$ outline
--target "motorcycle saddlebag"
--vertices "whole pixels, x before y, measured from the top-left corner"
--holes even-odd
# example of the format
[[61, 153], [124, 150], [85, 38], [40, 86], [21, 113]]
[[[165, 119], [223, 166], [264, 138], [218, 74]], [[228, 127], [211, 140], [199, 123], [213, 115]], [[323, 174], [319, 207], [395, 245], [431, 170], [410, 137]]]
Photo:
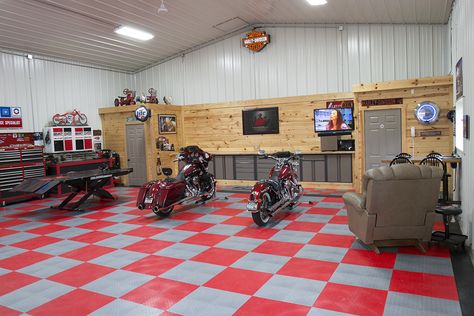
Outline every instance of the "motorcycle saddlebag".
[[160, 189], [159, 186], [161, 182], [161, 181], [157, 180], [153, 180], [142, 185], [139, 191], [137, 198], [136, 206], [140, 209], [149, 209], [153, 207], [156, 203], [158, 201]]

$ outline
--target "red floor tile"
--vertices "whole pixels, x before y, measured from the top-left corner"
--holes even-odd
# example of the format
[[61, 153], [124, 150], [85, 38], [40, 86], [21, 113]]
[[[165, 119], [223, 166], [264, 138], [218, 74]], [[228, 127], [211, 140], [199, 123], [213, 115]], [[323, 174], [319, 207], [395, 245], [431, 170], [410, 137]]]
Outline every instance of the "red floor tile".
[[151, 237], [167, 230], [163, 228], [145, 226], [143, 227], [139, 227], [137, 228], [124, 233], [124, 235], [128, 235], [133, 236], [147, 238]]
[[117, 224], [114, 222], [107, 221], [101, 220], [97, 220], [77, 226], [79, 228], [87, 229], [92, 230], [97, 230]]
[[0, 276], [0, 296], [4, 295], [11, 292], [40, 280], [40, 278], [16, 272], [11, 272]]
[[68, 226], [64, 226], [55, 224], [51, 224], [44, 226], [29, 230], [27, 232], [41, 235], [45, 235], [53, 233], [59, 231], [69, 228]]
[[0, 315], [5, 316], [13, 316], [22, 315], [23, 313], [0, 305]]
[[184, 260], [180, 259], [150, 255], [139, 260], [121, 269], [135, 272], [140, 273], [156, 276], [158, 276], [167, 271], [184, 262]]
[[252, 295], [261, 287], [272, 277], [272, 273], [266, 273], [247, 270], [235, 268], [227, 268], [204, 284], [204, 286], [217, 289], [233, 292], [249, 295]]
[[31, 250], [45, 246], [51, 244], [61, 241], [61, 239], [53, 237], [45, 236], [40, 236], [34, 238], [23, 241], [13, 244], [12, 245], [12, 246], [25, 249]]
[[280, 230], [269, 228], [261, 228], [263, 227], [256, 228], [252, 227], [248, 227], [235, 234], [235, 236], [251, 238], [264, 239], [268, 239], [270, 238]]
[[192, 236], [180, 242], [185, 243], [208, 246], [213, 246], [230, 237], [226, 235], [211, 234], [205, 233], [199, 233], [197, 234]]
[[116, 215], [118, 214], [110, 212], [102, 211], [97, 211], [86, 215], [82, 216], [83, 218], [96, 219], [102, 219]]
[[365, 288], [353, 286], [330, 283], [328, 283], [320, 294], [315, 303], [314, 307], [326, 309], [334, 311], [359, 315], [365, 315], [369, 316], [374, 315], [383, 315], [386, 299], [388, 292], [386, 291]]
[[450, 258], [450, 255], [449, 248], [437, 245], [433, 245], [425, 247], [426, 252], [424, 253], [420, 251], [421, 250], [414, 246], [411, 246], [399, 247], [397, 252], [403, 254], [411, 254], [425, 256], [433, 256], [437, 257]]
[[95, 243], [110, 237], [115, 236], [115, 234], [106, 232], [97, 231], [93, 231], [88, 233], [87, 233], [71, 238], [71, 240], [87, 243]]
[[68, 285], [75, 287], [80, 287], [84, 285], [102, 277], [116, 270], [109, 267], [88, 263], [84, 263], [49, 277], [49, 280]]
[[334, 224], [348, 224], [348, 216], [334, 216], [329, 222], [329, 223]]
[[151, 239], [145, 239], [139, 241], [124, 248], [122, 249], [126, 250], [139, 252], [144, 253], [151, 254], [170, 246], [174, 244], [173, 242], [159, 240]]
[[228, 208], [223, 207], [211, 213], [211, 214], [216, 215], [233, 216], [235, 216], [243, 212], [241, 210], [236, 209]]
[[[126, 221], [125, 223], [129, 224], [140, 225], [142, 226], [151, 224], [160, 220], [160, 218], [153, 214], [154, 215], [148, 216], [140, 216], [136, 218]], [[149, 213], [149, 209], [147, 213], [148, 215]], [[127, 214], [129, 213], [128, 211]]]
[[52, 256], [45, 254], [32, 251], [27, 252], [23, 253], [4, 259], [0, 260], [0, 268], [11, 270], [18, 270], [25, 267], [47, 259]]
[[337, 268], [338, 264], [337, 263], [324, 261], [301, 258], [291, 258], [277, 273], [277, 274], [290, 276], [324, 281], [328, 281], [333, 274]]
[[237, 316], [250, 316], [273, 315], [286, 315], [290, 316], [306, 315], [310, 311], [310, 307], [306, 306], [289, 303], [262, 298], [256, 297], [251, 297], [245, 304], [240, 307], [234, 315]]
[[312, 207], [305, 213], [307, 214], [311, 214], [330, 215], [336, 215], [340, 210], [341, 209], [331, 208], [326, 208]]
[[305, 244], [292, 243], [288, 242], [274, 241], [267, 240], [259, 246], [252, 251], [252, 252], [268, 254], [284, 256], [288, 256], [293, 257]]
[[45, 315], [43, 316], [58, 315], [87, 315], [107, 304], [114, 300], [114, 298], [93, 292], [80, 289], [75, 290], [57, 298], [28, 312], [29, 315], [38, 316]]
[[432, 230], [435, 231], [440, 231], [444, 232], [445, 230], [444, 223], [441, 221], [439, 221], [434, 223], [433, 228]]
[[348, 251], [342, 260], [342, 263], [353, 264], [373, 267], [384, 268], [388, 268], [392, 269], [394, 266], [396, 258], [396, 253], [385, 252], [378, 254], [371, 250], [348, 249]]
[[343, 201], [342, 197], [328, 197], [324, 198], [321, 202], [328, 202], [339, 203], [343, 203]]
[[235, 216], [233, 217], [228, 219], [221, 223], [223, 224], [232, 225], [243, 226], [247, 227], [253, 225], [254, 223], [252, 218], [250, 217]]
[[248, 199], [249, 197], [249, 193], [235, 193], [227, 197], [231, 198], [235, 198]]
[[309, 232], [318, 232], [324, 227], [323, 223], [303, 222], [292, 222], [283, 229], [287, 230], [291, 230]]
[[0, 229], [0, 237], [4, 237], [10, 235], [18, 233], [18, 231], [7, 229], [2, 229], [4, 228]]
[[214, 224], [206, 223], [193, 222], [190, 222], [179, 225], [174, 229], [182, 230], [198, 232], [200, 232], [209, 228], [210, 227], [214, 226]]
[[331, 234], [325, 234], [319, 233], [309, 241], [309, 244], [328, 246], [334, 247], [349, 248], [350, 248], [356, 237], [352, 236], [341, 235]]
[[160, 278], [158, 277], [148, 282], [123, 296], [122, 298], [137, 303], [165, 310], [169, 309], [169, 308], [196, 289], [198, 286], [181, 282]]
[[115, 251], [116, 249], [113, 248], [96, 245], [87, 245], [87, 246], [77, 249], [68, 252], [61, 255], [61, 257], [64, 257], [76, 260], [83, 261], [89, 261], [93, 259], [108, 253]]
[[196, 261], [226, 266], [229, 266], [242, 257], [248, 252], [229, 249], [215, 248], [210, 248], [190, 259]]
[[186, 220], [191, 221], [201, 217], [205, 215], [203, 214], [188, 212], [180, 212], [182, 213], [173, 214], [173, 219], [176, 220]]
[[458, 300], [458, 294], [454, 277], [416, 272], [393, 270], [392, 277], [389, 290], [399, 292], [413, 294], [452, 300]]
[[28, 222], [29, 221], [18, 219], [11, 219], [13, 220], [9, 220], [1, 222], [0, 223], [0, 228], [6, 228], [15, 226], [23, 224]]

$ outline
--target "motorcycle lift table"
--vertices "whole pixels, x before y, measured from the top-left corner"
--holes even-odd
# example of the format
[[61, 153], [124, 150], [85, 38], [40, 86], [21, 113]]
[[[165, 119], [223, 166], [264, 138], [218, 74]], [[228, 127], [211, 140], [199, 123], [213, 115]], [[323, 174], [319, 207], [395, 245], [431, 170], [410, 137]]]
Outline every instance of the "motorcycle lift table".
[[[66, 184], [73, 188], [72, 192], [58, 205], [50, 208], [64, 210], [71, 210], [76, 211], [80, 210], [80, 206], [92, 195], [98, 196], [99, 198], [113, 200], [115, 199], [108, 191], [103, 188], [109, 181], [112, 177], [126, 175], [134, 171], [131, 167], [124, 169], [86, 170], [88, 171], [71, 172], [57, 176], [29, 179], [12, 189], [17, 192], [31, 193], [43, 196], [56, 187], [61, 184]], [[70, 203], [81, 191], [85, 194], [76, 202]]]

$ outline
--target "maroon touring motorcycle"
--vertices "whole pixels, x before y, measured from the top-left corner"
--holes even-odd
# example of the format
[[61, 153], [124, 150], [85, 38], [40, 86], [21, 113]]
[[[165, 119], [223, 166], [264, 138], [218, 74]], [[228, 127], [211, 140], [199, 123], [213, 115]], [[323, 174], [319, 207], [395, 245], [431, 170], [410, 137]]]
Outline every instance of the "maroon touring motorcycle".
[[272, 155], [268, 155], [262, 150], [258, 152], [260, 159], [272, 159], [276, 161], [275, 165], [271, 170], [268, 179], [261, 180], [255, 184], [251, 191], [247, 206], [247, 210], [252, 212], [252, 217], [255, 223], [260, 226], [265, 226], [273, 215], [277, 212], [287, 207], [291, 208], [296, 204], [303, 192], [303, 188], [298, 182], [298, 178], [296, 172], [296, 168], [299, 164], [300, 154], [297, 150], [294, 154], [290, 152], [278, 152]]
[[207, 171], [208, 167], [208, 163], [212, 160], [212, 155], [202, 150], [197, 146], [189, 146], [182, 148], [174, 161], [182, 161], [186, 164], [175, 178], [171, 178], [172, 168], [163, 168], [162, 171], [167, 178], [163, 180], [154, 180], [143, 185], [140, 190], [137, 199], [137, 207], [140, 209], [151, 209], [157, 215], [161, 217], [168, 217], [172, 212], [175, 205], [188, 205], [206, 201], [215, 196], [216, 188], [216, 182], [214, 176]]

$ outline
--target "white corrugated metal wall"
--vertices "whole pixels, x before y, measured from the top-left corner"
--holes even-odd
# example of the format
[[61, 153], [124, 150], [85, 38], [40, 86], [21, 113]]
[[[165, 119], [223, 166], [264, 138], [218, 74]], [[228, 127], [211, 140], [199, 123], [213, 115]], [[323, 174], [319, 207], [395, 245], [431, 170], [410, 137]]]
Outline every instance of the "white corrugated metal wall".
[[[101, 128], [101, 123], [97, 111], [99, 107], [111, 106], [115, 97], [121, 94], [123, 89], [132, 85], [133, 75], [75, 64], [56, 61], [50, 61], [37, 59], [29, 60], [23, 56], [19, 55], [0, 52], [0, 106], [17, 106], [22, 108], [23, 116], [23, 127], [20, 131], [41, 131], [55, 113], [61, 113], [76, 108], [88, 116], [90, 125], [94, 128]], [[2, 130], [3, 133], [10, 130]]]
[[[471, 121], [474, 116], [474, 109], [473, 105], [474, 95], [474, 22], [471, 15], [474, 11], [474, 3], [470, 0], [456, 0], [450, 22], [452, 33], [452, 69], [454, 70], [457, 62], [461, 57], [463, 58], [464, 106], [464, 114], [470, 115]], [[471, 236], [474, 229], [474, 180], [474, 144], [472, 140], [474, 134], [471, 130], [471, 139], [464, 139], [463, 151], [462, 155], [463, 159], [461, 173], [461, 186], [462, 208], [463, 212], [462, 219], [462, 225], [463, 231]]]
[[313, 94], [317, 93], [349, 91], [354, 83], [413, 78], [448, 74], [450, 67], [450, 49], [447, 25], [407, 25], [371, 24], [369, 25], [345, 25], [343, 31], [339, 31], [337, 26], [306, 26], [282, 27], [268, 26], [264, 28], [271, 36], [271, 43], [260, 53], [252, 53], [239, 45], [243, 34], [234, 36], [135, 74], [137, 91], [145, 91], [150, 87], [157, 88], [160, 95], [172, 95], [175, 104], [191, 104]]

